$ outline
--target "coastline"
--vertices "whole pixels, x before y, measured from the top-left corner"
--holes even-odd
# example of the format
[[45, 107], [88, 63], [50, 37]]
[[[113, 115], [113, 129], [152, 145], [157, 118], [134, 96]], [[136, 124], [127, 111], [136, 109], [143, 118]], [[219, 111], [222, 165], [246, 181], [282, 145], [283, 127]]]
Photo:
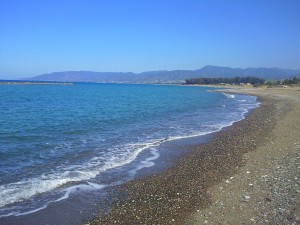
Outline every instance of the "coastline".
[[[254, 172], [247, 170], [253, 179], [249, 184], [244, 172], [245, 168], [252, 159], [249, 155], [254, 154], [254, 163], [260, 158], [262, 165], [253, 165], [257, 170], [266, 171], [262, 169], [265, 161], [274, 157], [279, 154], [279, 159], [286, 155], [299, 153], [299, 143], [294, 143], [298, 133], [294, 131], [294, 140], [290, 143], [295, 145], [290, 151], [282, 150], [280, 155], [276, 150], [277, 145], [273, 144], [274, 149], [268, 154], [261, 154], [261, 148], [269, 146], [270, 142], [284, 142], [281, 136], [275, 137], [276, 130], [283, 128], [292, 129], [282, 125], [292, 118], [297, 119], [299, 106], [293, 101], [299, 102], [299, 89], [295, 88], [291, 90], [283, 89], [239, 89], [228, 89], [224, 91], [258, 96], [262, 104], [259, 108], [253, 110], [244, 120], [237, 122], [230, 127], [217, 133], [215, 138], [207, 143], [195, 146], [186, 154], [175, 161], [174, 166], [159, 174], [134, 180], [117, 187], [115, 191], [121, 196], [115, 203], [111, 211], [107, 214], [85, 224], [147, 224], [151, 223], [158, 224], [236, 224], [246, 221], [252, 222], [259, 221], [273, 221], [297, 220], [290, 208], [288, 215], [281, 212], [283, 208], [277, 207], [280, 197], [269, 197], [271, 190], [262, 191], [257, 181], [262, 180], [259, 173], [256, 177]], [[224, 187], [224, 181], [227, 186], [236, 188], [229, 199], [234, 199], [238, 202], [223, 205], [228, 193]], [[267, 216], [260, 218], [252, 217], [257, 210], [270, 210], [274, 213], [259, 213]], [[248, 187], [256, 193], [258, 201], [252, 204], [255, 199], [248, 189], [244, 189], [242, 183], [246, 183]], [[299, 199], [295, 198], [295, 203], [289, 205], [295, 207], [299, 203]], [[236, 216], [236, 206], [240, 207], [240, 216]], [[299, 188], [295, 190], [287, 196], [293, 195]], [[267, 164], [271, 167], [273, 160]], [[269, 179], [262, 179], [267, 181], [270, 188]], [[240, 174], [239, 183], [236, 177]], [[275, 206], [269, 208], [271, 203]], [[224, 192], [224, 195], [217, 195]], [[217, 203], [222, 203], [220, 207]], [[224, 212], [229, 214], [224, 216]]]
[[73, 85], [73, 83], [71, 82], [55, 82], [39, 81], [0, 81], [0, 85], [66, 85], [64, 86], [69, 85]]

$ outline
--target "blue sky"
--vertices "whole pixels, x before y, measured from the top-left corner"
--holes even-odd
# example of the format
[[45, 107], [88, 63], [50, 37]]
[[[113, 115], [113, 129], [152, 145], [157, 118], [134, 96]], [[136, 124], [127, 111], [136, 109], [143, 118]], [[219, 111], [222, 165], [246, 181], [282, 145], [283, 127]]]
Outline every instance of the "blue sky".
[[77, 70], [138, 72], [155, 70], [198, 69], [206, 65], [213, 65], [235, 67], [278, 67], [294, 69], [300, 69], [300, 0], [277, 0], [238, 0], [234, 1], [226, 0], [213, 1], [187, 0], [92, 0], [0, 0], [0, 78], [12, 78], [32, 76], [57, 71]]

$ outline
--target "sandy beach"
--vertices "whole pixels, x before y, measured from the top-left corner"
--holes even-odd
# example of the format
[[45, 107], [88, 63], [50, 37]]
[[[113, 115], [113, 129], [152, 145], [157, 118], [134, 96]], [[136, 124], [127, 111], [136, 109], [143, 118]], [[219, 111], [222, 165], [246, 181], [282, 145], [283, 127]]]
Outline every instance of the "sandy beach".
[[104, 216], [100, 216], [84, 224], [300, 224], [300, 103], [300, 88], [239, 88], [226, 90], [226, 92], [249, 94], [258, 96], [262, 105], [253, 111], [243, 120], [235, 123], [230, 127], [218, 132], [210, 142], [194, 146], [183, 156], [174, 160], [174, 166], [159, 174], [131, 181], [116, 188], [114, 192], [119, 194], [110, 212]]

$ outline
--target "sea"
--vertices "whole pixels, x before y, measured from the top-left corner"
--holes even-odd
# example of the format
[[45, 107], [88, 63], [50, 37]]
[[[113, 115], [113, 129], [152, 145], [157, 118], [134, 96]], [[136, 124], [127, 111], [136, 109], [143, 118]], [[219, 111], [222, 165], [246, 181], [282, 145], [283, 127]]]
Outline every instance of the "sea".
[[[76, 199], [76, 196], [90, 196], [94, 193], [105, 193], [107, 188], [119, 185], [135, 178], [140, 170], [151, 169], [155, 167], [166, 143], [170, 146], [173, 142], [183, 141], [212, 134], [244, 118], [249, 111], [260, 105], [255, 96], [229, 94], [211, 91], [215, 88], [188, 86], [131, 84], [75, 83], [71, 85], [0, 85], [0, 221], [5, 222], [9, 218], [33, 217], [37, 214], [70, 199]], [[172, 148], [169, 148], [168, 154], [172, 155]]]

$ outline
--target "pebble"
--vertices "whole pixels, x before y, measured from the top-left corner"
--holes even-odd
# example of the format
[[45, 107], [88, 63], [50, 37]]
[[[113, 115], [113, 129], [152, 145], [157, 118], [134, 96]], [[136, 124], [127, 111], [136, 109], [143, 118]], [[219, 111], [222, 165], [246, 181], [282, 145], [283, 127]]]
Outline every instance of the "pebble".
[[250, 196], [246, 195], [244, 197], [245, 202], [246, 200], [247, 202], [250, 198]]

